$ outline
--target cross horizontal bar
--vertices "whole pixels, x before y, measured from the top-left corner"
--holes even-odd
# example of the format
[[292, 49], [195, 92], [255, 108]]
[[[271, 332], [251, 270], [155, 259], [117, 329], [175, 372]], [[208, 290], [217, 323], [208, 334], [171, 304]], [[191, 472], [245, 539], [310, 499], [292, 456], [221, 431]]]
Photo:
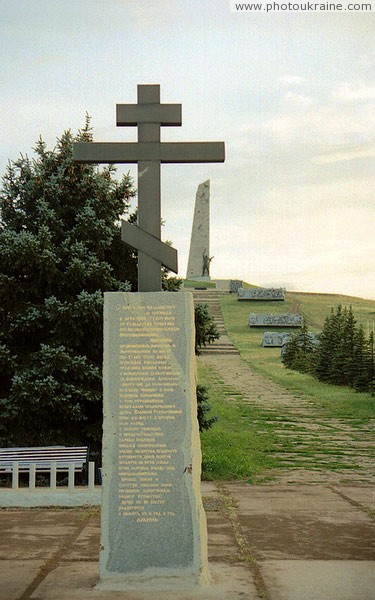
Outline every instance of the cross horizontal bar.
[[162, 126], [180, 126], [182, 123], [182, 111], [181, 104], [116, 104], [116, 118], [117, 126], [136, 126], [139, 124], [152, 123], [156, 123]]
[[108, 142], [99, 143], [87, 142], [79, 142], [74, 144], [73, 149], [73, 160], [85, 163], [137, 163], [140, 161], [159, 161], [162, 163], [193, 163], [224, 162], [225, 158], [225, 149], [224, 142], [181, 142], [177, 143], [155, 142], [140, 142], [136, 143]]
[[144, 231], [137, 226], [122, 220], [121, 223], [121, 235], [122, 239], [126, 244], [135, 249], [140, 251], [158, 261], [165, 267], [175, 273], [178, 273], [177, 258], [177, 251], [157, 238]]

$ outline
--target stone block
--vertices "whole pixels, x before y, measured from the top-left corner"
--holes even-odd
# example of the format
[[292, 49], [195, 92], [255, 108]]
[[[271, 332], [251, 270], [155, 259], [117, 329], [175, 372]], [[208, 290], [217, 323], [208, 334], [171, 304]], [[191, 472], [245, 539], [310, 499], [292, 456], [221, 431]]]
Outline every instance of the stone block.
[[262, 347], [282, 347], [290, 337], [290, 334], [286, 332], [264, 332], [262, 340]]
[[277, 300], [281, 301], [285, 300], [285, 290], [282, 288], [261, 288], [257, 287], [251, 288], [244, 288], [240, 287], [238, 290], [238, 300], [244, 300], [267, 301], [273, 301]]
[[238, 293], [238, 289], [244, 289], [242, 288], [243, 282], [242, 280], [230, 280], [229, 287], [229, 291], [232, 293]]
[[183, 589], [208, 582], [206, 521], [200, 493], [201, 454], [197, 416], [194, 341], [194, 315], [192, 294], [188, 292], [122, 293], [105, 293], [104, 318], [104, 401], [102, 522], [100, 563], [101, 589]]
[[302, 315], [298, 314], [289, 313], [281, 314], [269, 314], [251, 313], [249, 317], [249, 327], [262, 327], [266, 326], [281, 327], [301, 327], [303, 323], [303, 319]]

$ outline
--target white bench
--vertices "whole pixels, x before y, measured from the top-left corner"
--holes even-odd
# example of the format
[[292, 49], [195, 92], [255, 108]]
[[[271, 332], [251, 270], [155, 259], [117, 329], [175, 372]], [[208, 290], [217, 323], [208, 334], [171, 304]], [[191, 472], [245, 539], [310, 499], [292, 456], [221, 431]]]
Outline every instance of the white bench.
[[88, 447], [49, 446], [49, 447], [7, 448], [0, 448], [0, 473], [12, 473], [12, 489], [18, 489], [19, 485], [19, 473], [29, 472], [29, 490], [35, 489], [36, 477], [36, 472], [50, 473], [50, 489], [56, 489], [56, 474], [59, 472], [68, 472], [68, 489], [73, 491], [74, 487], [75, 473], [82, 472], [88, 465], [88, 484], [90, 488], [94, 486], [94, 481], [95, 467], [94, 463], [88, 463]]

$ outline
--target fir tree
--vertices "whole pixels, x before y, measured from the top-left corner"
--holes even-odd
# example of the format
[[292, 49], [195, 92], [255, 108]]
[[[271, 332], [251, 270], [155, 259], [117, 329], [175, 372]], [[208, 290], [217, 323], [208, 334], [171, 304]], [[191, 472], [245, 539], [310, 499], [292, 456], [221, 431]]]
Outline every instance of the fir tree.
[[[137, 257], [121, 240], [120, 217], [126, 216], [130, 222], [135, 222], [137, 213], [129, 214], [129, 203], [135, 192], [131, 178], [127, 174], [119, 181], [114, 178], [115, 168], [73, 163], [72, 144], [77, 141], [93, 141], [88, 118], [85, 127], [75, 136], [67, 130], [51, 152], [41, 139], [37, 142], [34, 160], [23, 156], [8, 165], [0, 195], [0, 445], [88, 444], [96, 454], [100, 450], [102, 431], [102, 355], [103, 326], [102, 311], [104, 291], [126, 291], [137, 288]], [[209, 343], [216, 337], [212, 321], [207, 314], [199, 314], [199, 343]], [[163, 288], [174, 291], [179, 289], [182, 281], [175, 277], [169, 278], [165, 268], [162, 274]], [[203, 417], [206, 425], [215, 421]]]
[[300, 332], [291, 336], [287, 342], [282, 354], [282, 361], [285, 366], [304, 373], [313, 373], [315, 368], [316, 356], [316, 346], [313, 341], [312, 335], [309, 331], [307, 326], [304, 322]]
[[196, 392], [197, 390], [197, 405], [198, 415], [199, 431], [201, 432], [209, 429], [217, 422], [218, 418], [217, 416], [208, 416], [212, 409], [211, 405], [208, 403], [209, 397], [207, 386], [197, 385]]
[[201, 348], [211, 343], [220, 337], [217, 327], [211, 314], [209, 311], [207, 304], [198, 304], [195, 308], [195, 354], [200, 355], [200, 348]]
[[373, 394], [375, 394], [375, 348], [374, 331], [370, 331], [367, 347], [368, 365], [368, 391]]
[[298, 355], [298, 351], [299, 351], [297, 338], [295, 334], [292, 334], [287, 341], [283, 347], [282, 352], [282, 361], [286, 368], [294, 369], [295, 362]]
[[356, 322], [351, 305], [348, 310], [345, 306], [342, 312], [340, 321], [337, 332], [338, 338], [337, 344], [334, 350], [332, 361], [332, 383], [340, 385], [353, 385], [356, 378], [356, 369], [354, 357], [355, 347], [355, 341], [357, 333]]
[[370, 371], [369, 366], [369, 358], [368, 346], [362, 325], [356, 330], [353, 342], [353, 355], [352, 357], [353, 361], [350, 367], [351, 377], [350, 385], [354, 387], [359, 391], [367, 391], [369, 388], [369, 375]]
[[336, 313], [333, 308], [330, 314], [326, 319], [320, 338], [320, 344], [315, 371], [317, 378], [328, 383], [337, 383], [338, 371], [337, 367], [338, 361], [338, 350], [341, 346], [344, 317], [341, 304], [336, 309]]
[[130, 199], [135, 193], [130, 177], [125, 175], [120, 182], [113, 178], [114, 168], [77, 164], [72, 160], [72, 142], [77, 141], [92, 141], [88, 120], [84, 129], [74, 136], [68, 131], [64, 133], [54, 150], [48, 151], [42, 139], [37, 142], [34, 160], [24, 156], [9, 165], [4, 177], [0, 198], [1, 219], [0, 226], [0, 331], [1, 335], [0, 358], [0, 440], [2, 444], [24, 445], [86, 443], [98, 449], [101, 440], [102, 400], [101, 366], [102, 362], [102, 307], [104, 291], [129, 290], [136, 280], [136, 257], [121, 240], [119, 216], [128, 213]]

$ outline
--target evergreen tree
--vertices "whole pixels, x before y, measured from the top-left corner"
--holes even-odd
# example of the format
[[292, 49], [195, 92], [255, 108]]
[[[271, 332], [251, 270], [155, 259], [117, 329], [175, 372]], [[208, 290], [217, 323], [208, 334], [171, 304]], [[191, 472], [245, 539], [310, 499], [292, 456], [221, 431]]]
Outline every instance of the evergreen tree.
[[298, 345], [297, 336], [293, 333], [289, 338], [284, 345], [282, 349], [282, 362], [286, 368], [294, 369], [294, 365], [295, 365], [299, 350]]
[[4, 177], [0, 198], [1, 219], [0, 224], [0, 335], [0, 443], [22, 445], [87, 443], [96, 448], [100, 446], [102, 412], [101, 408], [102, 390], [101, 374], [102, 356], [102, 307], [104, 291], [129, 290], [136, 280], [136, 257], [121, 240], [119, 216], [129, 212], [129, 199], [135, 194], [130, 176], [125, 175], [120, 182], [113, 178], [114, 167], [98, 167], [74, 163], [72, 157], [72, 143], [76, 141], [92, 141], [88, 120], [84, 129], [74, 136], [68, 131], [64, 133], [54, 150], [48, 151], [42, 139], [37, 142], [34, 160], [24, 156], [9, 165]]
[[344, 317], [341, 304], [336, 308], [336, 312], [332, 308], [330, 315], [326, 318], [323, 330], [320, 336], [320, 346], [315, 371], [317, 378], [328, 383], [337, 383], [337, 379], [339, 375], [338, 364], [338, 350], [341, 346], [343, 325], [344, 325]]
[[207, 304], [198, 304], [195, 308], [195, 354], [199, 356], [201, 347], [211, 343], [220, 337], [217, 327], [211, 314], [208, 309]]
[[209, 416], [209, 414], [212, 409], [211, 405], [208, 403], [209, 397], [207, 386], [197, 385], [197, 405], [198, 415], [199, 431], [201, 432], [209, 429], [217, 422], [218, 418], [217, 416]]
[[369, 337], [367, 345], [368, 367], [368, 390], [370, 393], [375, 394], [375, 348], [374, 331], [370, 331]]
[[360, 391], [373, 393], [375, 389], [374, 334], [372, 331], [367, 341], [362, 326], [358, 327], [351, 307], [343, 309], [340, 304], [335, 310], [331, 309], [330, 315], [326, 318], [323, 330], [319, 337], [319, 344], [315, 343], [305, 324], [299, 334], [294, 334], [287, 343], [282, 352], [282, 361], [285, 366], [299, 371], [311, 373], [324, 382], [340, 385], [349, 385]]
[[305, 373], [310, 373], [314, 371], [315, 363], [315, 349], [310, 332], [308, 330], [306, 323], [304, 323], [300, 331], [297, 335], [297, 342], [299, 350], [298, 355], [297, 363], [295, 368], [299, 371]]
[[367, 342], [362, 325], [356, 330], [353, 342], [352, 363], [350, 367], [351, 380], [349, 384], [354, 387], [359, 391], [366, 391], [369, 389], [370, 359]]
[[282, 361], [285, 366], [303, 373], [313, 373], [315, 368], [316, 358], [316, 345], [314, 345], [312, 334], [309, 331], [306, 323], [304, 323], [300, 332], [292, 335], [287, 342], [282, 354]]
[[[102, 431], [102, 388], [103, 292], [137, 289], [137, 255], [121, 241], [120, 217], [126, 215], [130, 222], [136, 222], [136, 213], [129, 214], [129, 203], [135, 192], [131, 178], [127, 174], [119, 181], [114, 178], [115, 168], [73, 163], [72, 144], [77, 141], [93, 141], [88, 118], [85, 127], [75, 137], [69, 130], [64, 133], [53, 150], [49, 151], [41, 139], [37, 142], [34, 159], [22, 156], [7, 167], [0, 196], [0, 445], [88, 444], [96, 454], [100, 450]], [[199, 313], [199, 339], [208, 344], [215, 337], [210, 316]], [[169, 275], [164, 268], [162, 275], [163, 288], [173, 292], [179, 289], [182, 281]], [[204, 417], [203, 423], [214, 422]]]
[[358, 330], [356, 326], [357, 322], [352, 311], [352, 305], [345, 312], [345, 321], [343, 327], [343, 333], [341, 343], [341, 360], [337, 366], [337, 382], [343, 385], [354, 385], [356, 380], [358, 367], [355, 356], [356, 349], [356, 345], [358, 342]]

